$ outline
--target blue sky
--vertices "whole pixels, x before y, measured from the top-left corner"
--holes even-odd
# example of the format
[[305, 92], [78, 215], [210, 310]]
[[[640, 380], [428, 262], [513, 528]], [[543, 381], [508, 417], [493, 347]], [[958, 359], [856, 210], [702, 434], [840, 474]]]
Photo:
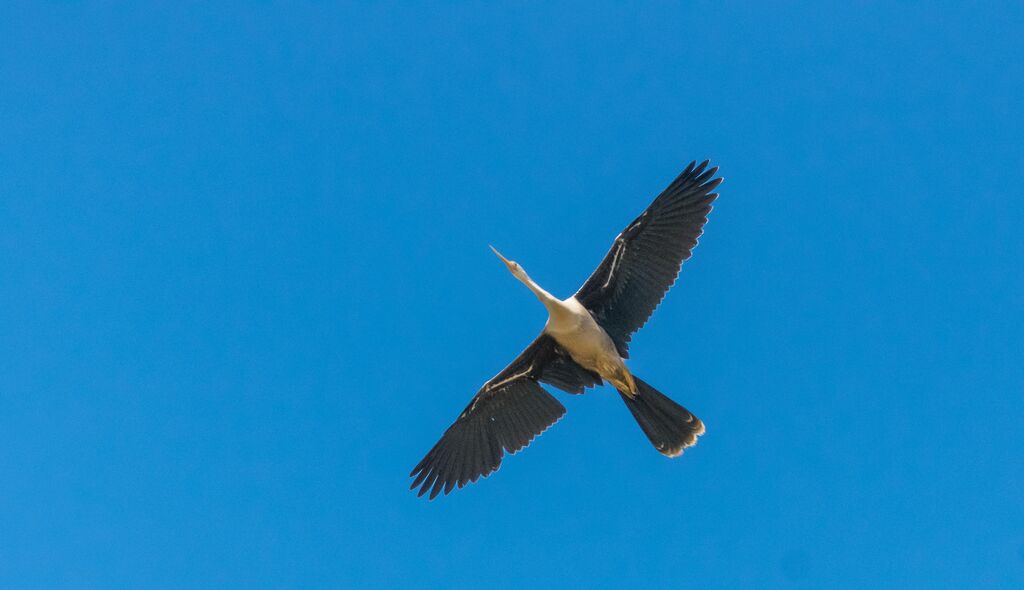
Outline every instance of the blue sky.
[[[950, 4], [659, 3], [636, 8], [588, 3], [537, 6], [295, 3], [31, 3], [0, 7], [0, 586], [7, 588], [312, 588], [405, 587], [982, 588], [1024, 588], [1024, 278], [1022, 10], [1020, 3]], [[655, 453], [610, 388], [562, 399], [567, 416], [489, 479], [429, 504], [406, 490], [409, 472], [478, 388], [529, 343], [544, 323], [544, 310], [486, 249], [494, 243], [554, 294], [569, 296], [597, 264], [617, 232], [692, 159], [712, 158], [726, 179], [702, 242], [653, 320], [634, 340], [632, 370], [703, 417], [709, 432], [678, 461]]]

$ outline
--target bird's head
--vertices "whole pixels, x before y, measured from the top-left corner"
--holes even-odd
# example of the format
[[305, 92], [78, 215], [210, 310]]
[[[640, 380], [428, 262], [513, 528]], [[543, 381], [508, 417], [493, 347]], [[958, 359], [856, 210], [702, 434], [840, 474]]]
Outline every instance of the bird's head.
[[522, 267], [516, 262], [506, 258], [496, 249], [492, 246], [489, 246], [492, 250], [504, 263], [512, 274], [518, 279], [522, 281], [526, 280], [526, 274]]

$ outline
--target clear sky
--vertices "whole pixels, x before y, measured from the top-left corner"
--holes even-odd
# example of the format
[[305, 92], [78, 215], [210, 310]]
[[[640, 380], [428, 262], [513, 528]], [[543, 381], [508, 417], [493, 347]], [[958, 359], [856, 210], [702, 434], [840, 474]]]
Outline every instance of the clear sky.
[[[1024, 588], [1024, 195], [1023, 9], [1018, 1], [965, 6], [944, 3], [659, 3], [646, 6], [382, 4], [372, 8], [328, 2], [190, 3], [29, 2], [0, 7], [0, 587], [7, 588], [831, 588]], [[489, 479], [430, 503], [409, 492], [407, 474], [479, 387], [531, 342], [546, 312], [486, 248], [494, 243], [555, 295], [569, 296], [600, 260], [614, 237], [691, 159], [711, 158], [726, 179], [701, 244], [649, 325], [634, 338], [632, 370], [701, 416], [709, 430], [697, 446], [675, 461], [655, 453], [611, 388], [561, 398], [569, 413]]]

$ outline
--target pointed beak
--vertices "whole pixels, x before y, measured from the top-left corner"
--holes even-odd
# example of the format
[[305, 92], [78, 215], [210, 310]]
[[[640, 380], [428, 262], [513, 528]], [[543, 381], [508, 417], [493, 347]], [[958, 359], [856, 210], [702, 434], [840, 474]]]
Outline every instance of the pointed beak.
[[496, 249], [492, 246], [488, 245], [491, 249], [505, 264], [511, 271], [512, 268], [511, 262], [507, 259]]

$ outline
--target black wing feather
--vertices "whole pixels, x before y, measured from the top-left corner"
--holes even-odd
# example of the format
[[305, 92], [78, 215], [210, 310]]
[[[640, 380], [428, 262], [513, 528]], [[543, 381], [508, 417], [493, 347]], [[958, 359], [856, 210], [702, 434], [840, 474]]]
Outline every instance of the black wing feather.
[[418, 495], [428, 494], [431, 499], [442, 493], [448, 494], [455, 488], [488, 476], [499, 468], [504, 454], [518, 452], [565, 414], [565, 409], [560, 402], [542, 388], [539, 382], [544, 382], [573, 393], [581, 393], [585, 388], [601, 383], [600, 377], [576, 364], [549, 335], [542, 334], [508, 366], [481, 388], [456, 420], [410, 474], [414, 479], [409, 489], [419, 488]]
[[689, 258], [701, 234], [713, 201], [719, 196], [712, 191], [722, 182], [721, 178], [713, 178], [719, 168], [707, 168], [708, 160], [698, 166], [693, 162], [654, 200], [648, 208], [619, 234], [602, 262], [574, 296], [587, 308], [616, 344], [621, 356], [628, 358], [628, 345], [632, 334], [644, 325], [677, 278], [682, 263]]

